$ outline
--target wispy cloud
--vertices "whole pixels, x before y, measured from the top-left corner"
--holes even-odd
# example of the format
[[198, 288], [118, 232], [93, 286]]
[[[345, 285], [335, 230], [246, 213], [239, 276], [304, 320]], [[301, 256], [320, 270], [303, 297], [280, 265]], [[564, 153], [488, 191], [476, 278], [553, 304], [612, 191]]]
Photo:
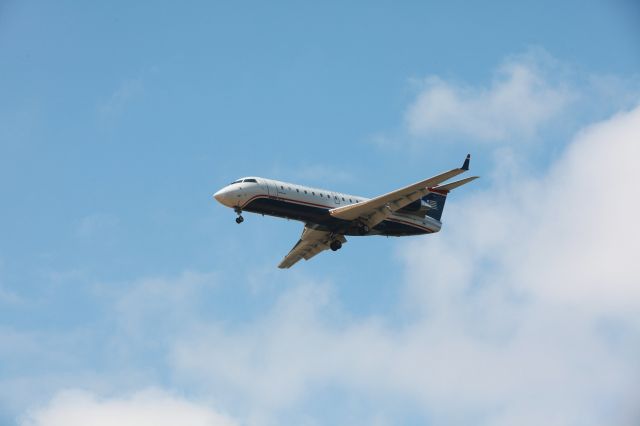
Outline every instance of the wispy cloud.
[[[149, 329], [163, 329], [161, 333], [165, 333], [172, 329], [180, 330], [198, 316], [198, 301], [202, 293], [206, 290], [216, 286], [215, 274], [190, 271], [185, 271], [177, 277], [172, 278], [160, 277], [153, 277], [141, 279], [129, 284], [124, 291], [118, 291], [112, 294], [117, 321], [121, 331], [133, 338], [142, 338]], [[102, 285], [99, 290], [107, 295], [111, 292], [107, 285]], [[151, 333], [154, 339], [159, 333]]]
[[142, 80], [140, 78], [124, 80], [120, 85], [103, 103], [98, 106], [98, 112], [99, 118], [103, 121], [108, 122], [121, 116], [125, 111], [129, 103], [142, 93], [143, 89]]
[[76, 228], [76, 235], [81, 238], [104, 237], [110, 236], [117, 228], [119, 224], [119, 221], [117, 217], [113, 215], [105, 213], [95, 213], [84, 217], [80, 220]]
[[551, 60], [537, 51], [508, 60], [496, 70], [493, 82], [487, 87], [472, 86], [448, 82], [436, 76], [429, 76], [420, 83], [421, 88], [415, 100], [408, 108], [405, 119], [409, 135], [420, 137], [438, 136], [466, 138], [486, 142], [499, 142], [509, 139], [527, 139], [535, 135], [540, 128], [551, 121], [561, 113], [575, 96], [569, 88], [561, 82], [551, 80], [547, 69]]
[[[640, 154], [640, 147], [634, 135], [640, 131], [640, 107], [582, 131], [547, 174], [539, 178], [520, 178], [512, 182], [494, 182], [491, 188], [451, 207], [443, 233], [432, 241], [416, 242], [406, 252], [410, 286], [407, 297], [419, 311], [439, 319], [448, 340], [460, 339], [467, 346], [458, 361], [476, 370], [468, 372], [472, 383], [484, 383], [482, 392], [490, 404], [505, 408], [487, 416], [489, 424], [524, 424], [554, 421], [551, 411], [562, 424], [634, 424], [640, 414], [636, 409], [640, 371], [633, 359], [640, 354], [637, 338], [640, 334], [640, 289], [637, 284], [640, 269], [632, 253], [640, 252], [640, 228], [628, 226], [636, 221], [632, 213], [640, 208], [637, 197], [630, 197], [635, 184], [627, 178], [635, 173], [634, 159]], [[460, 398], [479, 401], [473, 390], [460, 389]], [[452, 366], [442, 365], [451, 380], [458, 376]], [[583, 208], [585, 199], [597, 200], [597, 207]]]
[[88, 425], [103, 426], [113, 425], [132, 426], [156, 426], [184, 424], [194, 426], [232, 426], [238, 424], [234, 419], [219, 413], [207, 405], [190, 401], [182, 397], [172, 395], [159, 389], [148, 389], [123, 397], [99, 398], [95, 394], [79, 390], [71, 390], [60, 392], [45, 406], [31, 411], [20, 422], [20, 426], [84, 426]]
[[[327, 387], [364, 403], [371, 418], [385, 418], [397, 408], [398, 401], [434, 424], [527, 425], [550, 424], [576, 425], [637, 424], [640, 371], [637, 360], [640, 355], [640, 265], [636, 260], [640, 247], [640, 227], [633, 227], [640, 204], [632, 177], [640, 151], [640, 107], [583, 129], [546, 172], [539, 176], [518, 176], [508, 181], [495, 180], [484, 190], [466, 198], [453, 199], [447, 210], [443, 233], [401, 245], [400, 257], [406, 266], [399, 284], [405, 297], [397, 307], [407, 319], [401, 325], [389, 326], [390, 317], [353, 317], [341, 310], [331, 285], [301, 278], [265, 312], [233, 325], [198, 313], [200, 290], [214, 284], [212, 275], [189, 272], [173, 278], [142, 279], [114, 291], [108, 311], [118, 324], [109, 349], [130, 345], [132, 351], [153, 347], [172, 381], [191, 390], [233, 414], [237, 421], [255, 425], [281, 424], [285, 419], [299, 418], [300, 410]], [[91, 425], [96, 417], [127, 421], [119, 415], [137, 419], [139, 425], [163, 420], [149, 414], [157, 412], [170, 420], [175, 412], [196, 424], [203, 419], [217, 419], [217, 410], [170, 395], [150, 398], [118, 391], [113, 397], [102, 399], [92, 394], [59, 394], [47, 404], [26, 413], [23, 425], [73, 424], [73, 418]], [[78, 346], [72, 338], [69, 353]], [[163, 335], [163, 345], [153, 344]], [[163, 407], [176, 408], [164, 414]]]
[[[373, 420], [394, 412], [399, 400], [434, 424], [581, 424], [637, 424], [640, 369], [636, 363], [640, 353], [640, 294], [638, 285], [640, 228], [634, 215], [640, 208], [633, 177], [639, 152], [640, 107], [582, 130], [550, 167], [535, 177], [502, 171], [489, 178], [488, 188], [465, 199], [455, 197], [447, 208], [444, 232], [418, 241], [404, 241], [399, 256], [405, 266], [397, 282], [405, 297], [395, 308], [403, 312], [404, 324], [391, 327], [392, 317], [354, 317], [341, 309], [330, 285], [301, 278], [280, 295], [276, 304], [241, 322], [229, 323], [213, 314], [203, 315], [201, 299], [219, 279], [208, 273], [186, 272], [177, 276], [142, 278], [117, 286], [101, 285], [94, 287], [106, 314], [87, 330], [61, 335], [0, 330], [0, 342], [12, 350], [0, 354], [5, 364], [24, 359], [62, 369], [91, 368], [90, 356], [79, 352], [95, 345], [117, 359], [103, 374], [113, 381], [123, 364], [144, 376], [132, 388], [139, 389], [158, 378], [215, 402], [246, 424], [261, 425], [288, 423], [325, 389], [347, 393], [351, 400], [363, 401]], [[121, 425], [134, 418], [139, 423], [233, 424], [237, 422], [199, 402], [158, 391], [128, 392], [132, 383], [110, 385], [108, 393], [60, 392], [46, 403], [25, 413], [22, 425], [97, 424], [102, 418]], [[441, 89], [453, 99], [455, 108], [477, 121], [480, 131], [503, 110], [511, 122], [480, 134], [499, 140], [533, 134], [552, 119], [538, 108], [544, 98], [562, 110], [575, 94], [531, 66], [516, 61], [504, 67], [492, 86], [462, 89], [445, 82], [425, 90]], [[518, 93], [531, 97], [532, 122], [518, 112], [506, 113]], [[89, 217], [79, 228], [80, 235], [96, 235], [104, 229], [101, 219]], [[313, 166], [307, 177], [324, 180], [336, 170]], [[83, 386], [86, 380], [66, 378], [46, 389]], [[437, 129], [417, 126], [416, 135], [455, 131], [452, 127]], [[514, 154], [499, 148], [495, 152], [502, 160]], [[478, 103], [494, 105], [484, 116]], [[153, 358], [139, 356], [152, 348]], [[609, 81], [602, 84], [607, 89], [617, 86]], [[33, 396], [23, 390], [22, 400]], [[471, 126], [456, 135], [469, 134]], [[235, 284], [236, 277], [221, 282]]]
[[635, 183], [630, 181], [640, 149], [635, 137], [640, 131], [640, 108], [584, 130], [544, 177], [522, 178], [515, 182], [496, 182], [487, 190], [450, 206], [444, 233], [412, 244], [401, 256], [406, 262], [405, 309], [413, 313], [413, 319], [403, 327], [392, 329], [376, 318], [332, 323], [332, 297], [326, 286], [307, 283], [285, 294], [269, 314], [243, 328], [230, 330], [219, 324], [204, 324], [175, 341], [173, 363], [179, 374], [220, 395], [234, 395], [244, 408], [284, 414], [324, 386], [354, 390], [365, 399], [381, 395], [402, 395], [437, 424], [565, 424], [569, 425], [632, 424], [638, 420], [637, 402], [640, 374], [636, 359], [640, 356], [640, 289], [637, 281], [640, 271], [636, 256], [640, 249], [640, 227], [630, 227], [640, 206], [634, 191]]

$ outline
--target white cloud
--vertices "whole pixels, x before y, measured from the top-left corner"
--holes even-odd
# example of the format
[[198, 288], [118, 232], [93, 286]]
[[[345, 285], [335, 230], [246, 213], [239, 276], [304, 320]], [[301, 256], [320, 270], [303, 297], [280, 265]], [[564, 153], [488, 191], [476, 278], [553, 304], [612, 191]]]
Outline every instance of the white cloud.
[[173, 363], [179, 376], [232, 399], [244, 409], [286, 414], [317, 389], [328, 385], [357, 392], [363, 398], [375, 402], [374, 414], [396, 396], [412, 402], [435, 424], [533, 425], [538, 424], [578, 425], [637, 424], [640, 393], [640, 278], [640, 226], [636, 226], [640, 194], [633, 179], [640, 150], [640, 107], [582, 131], [544, 176], [537, 178], [516, 177], [510, 181], [493, 183], [490, 188], [467, 199], [455, 199], [448, 205], [442, 234], [403, 244], [402, 256], [406, 261], [406, 302], [401, 308], [414, 318], [402, 327], [391, 327], [381, 319], [348, 319], [332, 309], [335, 305], [326, 287], [308, 283], [285, 295], [268, 315], [242, 328], [226, 329], [222, 324], [204, 324], [175, 343]]
[[[108, 302], [107, 315], [116, 326], [100, 344], [114, 365], [107, 374], [122, 374], [120, 359], [142, 378], [100, 387], [106, 392], [155, 382], [156, 374], [199, 395], [208, 395], [251, 425], [282, 424], [327, 388], [363, 401], [370, 418], [359, 419], [364, 424], [393, 417], [396, 401], [422, 414], [432, 424], [560, 424], [565, 425], [638, 424], [640, 384], [640, 264], [635, 260], [640, 249], [640, 227], [634, 226], [640, 201], [633, 178], [639, 153], [640, 112], [639, 108], [583, 130], [548, 170], [536, 177], [513, 173], [516, 167], [505, 167], [490, 178], [489, 188], [464, 199], [464, 190], [448, 203], [443, 232], [433, 236], [399, 242], [406, 271], [399, 284], [405, 297], [396, 310], [402, 310], [402, 325], [389, 325], [396, 317], [352, 318], [341, 310], [328, 285], [305, 281], [285, 293], [268, 313], [238, 323], [207, 321], [199, 303], [204, 291], [216, 281], [213, 275], [187, 272], [176, 278], [152, 278], [121, 285], [95, 287]], [[150, 414], [160, 414], [176, 423], [215, 424], [218, 414], [205, 406], [158, 391], [144, 391], [124, 397], [100, 398], [87, 392], [60, 392], [48, 405], [26, 413], [22, 425], [97, 424], [92, 415], [116, 423], [161, 421]], [[0, 338], [13, 349], [2, 356], [6, 361], [51, 359], [52, 369], [74, 370], [88, 357], [77, 351], [96, 342], [91, 338], [52, 339], [55, 344], [43, 345], [39, 334], [25, 337], [8, 329]], [[536, 103], [548, 92], [561, 93], [561, 86], [545, 83], [529, 66], [504, 70], [504, 77], [487, 90], [451, 91], [468, 110], [478, 99], [499, 105], [510, 103], [516, 93], [530, 92]], [[546, 121], [540, 111], [533, 126], [515, 112], [508, 118], [519, 126], [497, 125], [503, 138], [535, 131]], [[90, 380], [64, 377], [47, 386], [47, 392], [67, 385], [91, 387]], [[503, 147], [495, 154], [515, 165], [521, 162], [516, 152]], [[153, 365], [139, 366], [139, 353], [153, 353]], [[16, 393], [14, 383], [7, 380], [3, 400]], [[88, 221], [87, 236], [102, 230]], [[32, 389], [36, 379], [21, 387], [23, 396]], [[23, 397], [12, 406], [24, 406]]]
[[[390, 325], [394, 317], [352, 318], [340, 309], [329, 285], [305, 282], [284, 293], [270, 311], [241, 323], [210, 322], [199, 310], [202, 290], [217, 283], [213, 275], [187, 272], [175, 278], [144, 279], [125, 286], [98, 286], [98, 294], [111, 301], [109, 313], [117, 325], [105, 347], [111, 359], [132, 360], [131, 352], [151, 350], [171, 382], [198, 395], [207, 395], [250, 425], [278, 424], [299, 414], [325, 388], [361, 400], [369, 416], [360, 423], [392, 418], [399, 401], [435, 424], [560, 424], [564, 425], [633, 424], [638, 420], [640, 333], [640, 271], [634, 255], [640, 251], [640, 227], [633, 226], [640, 203], [633, 176], [640, 147], [634, 136], [640, 133], [640, 108], [583, 130], [549, 170], [539, 177], [503, 174], [486, 189], [465, 199], [462, 191], [448, 203], [443, 232], [433, 236], [399, 242], [406, 272], [400, 283], [405, 299], [395, 310], [402, 311], [403, 325]], [[215, 411], [172, 395], [141, 392], [124, 397], [100, 398], [90, 393], [61, 392], [45, 406], [26, 413], [21, 425], [98, 424], [91, 415], [126, 425], [125, 419], [140, 423], [160, 421], [151, 414], [176, 422], [171, 413], [182, 413], [181, 423], [218, 424]], [[25, 339], [9, 330], [0, 339], [16, 352], [2, 356], [10, 363], [19, 358], [43, 363], [36, 353], [59, 353], [49, 365], [70, 370], [85, 358], [78, 350], [93, 339], [55, 339], [55, 346], [43, 345], [38, 335]], [[90, 380], [62, 378], [55, 381], [55, 390], [66, 385], [91, 387]], [[120, 387], [128, 389], [155, 381], [143, 367], [141, 378]], [[113, 392], [119, 385], [100, 385], [101, 392]], [[23, 398], [11, 405], [23, 407]]]
[[488, 142], [500, 142], [511, 139], [528, 139], [535, 135], [539, 129], [561, 113], [570, 102], [574, 96], [567, 86], [550, 80], [545, 69], [552, 60], [546, 54], [535, 52], [506, 61], [499, 69], [490, 87], [474, 87], [450, 83], [436, 76], [431, 76], [424, 79], [420, 93], [407, 110], [405, 118], [409, 133], [413, 136], [453, 136]]
[[[478, 370], [466, 375], [471, 383], [482, 383], [483, 393], [490, 403], [505, 407], [489, 418], [489, 424], [557, 423], [562, 424], [630, 424], [638, 401], [640, 370], [635, 360], [640, 353], [640, 270], [636, 255], [640, 252], [640, 227], [634, 225], [640, 205], [639, 190], [629, 177], [634, 175], [640, 148], [636, 136], [640, 130], [640, 107], [583, 131], [543, 178], [500, 183], [468, 200], [449, 206], [443, 233], [430, 241], [418, 241], [407, 250], [410, 289], [407, 296], [426, 317], [439, 321], [447, 340], [461, 339], [467, 345], [459, 361]], [[450, 380], [456, 377], [457, 362], [444, 364], [439, 371]], [[470, 385], [457, 390], [459, 399], [479, 399]]]
[[152, 348], [156, 351], [163, 351], [168, 341], [195, 322], [202, 314], [202, 296], [216, 286], [216, 276], [212, 273], [204, 273], [188, 270], [175, 277], [147, 277], [122, 285], [110, 283], [102, 284], [95, 287], [96, 295], [110, 299], [112, 319], [116, 332], [110, 336], [110, 349], [114, 355], [126, 359], [139, 351]]
[[237, 424], [234, 420], [217, 412], [206, 405], [198, 404], [180, 397], [174, 396], [157, 389], [150, 389], [135, 393], [127, 397], [99, 398], [91, 393], [78, 390], [63, 391], [56, 395], [46, 406], [31, 411], [21, 421], [21, 426], [108, 426], [116, 425], [123, 426], [164, 426], [186, 425], [195, 426], [232, 426]]

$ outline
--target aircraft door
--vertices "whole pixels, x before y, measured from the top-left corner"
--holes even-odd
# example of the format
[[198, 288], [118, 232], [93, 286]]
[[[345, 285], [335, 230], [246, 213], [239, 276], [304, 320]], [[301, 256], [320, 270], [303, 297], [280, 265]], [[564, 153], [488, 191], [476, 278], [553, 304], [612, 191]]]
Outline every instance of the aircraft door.
[[258, 182], [259, 182], [260, 192], [263, 194], [269, 196], [272, 191], [268, 182], [262, 179], [259, 179]]
[[271, 182], [268, 182], [267, 186], [268, 186], [269, 195], [272, 197], [277, 197], [278, 194], [275, 183]]
[[269, 184], [269, 188], [270, 194], [272, 197], [281, 198], [284, 196], [285, 192], [284, 187], [282, 186], [277, 182], [270, 182]]

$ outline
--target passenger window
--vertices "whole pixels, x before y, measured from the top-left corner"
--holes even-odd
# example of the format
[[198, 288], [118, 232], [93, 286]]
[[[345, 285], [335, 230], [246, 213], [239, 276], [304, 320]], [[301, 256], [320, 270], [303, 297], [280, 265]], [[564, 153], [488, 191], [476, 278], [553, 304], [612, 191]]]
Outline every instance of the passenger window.
[[281, 185], [281, 189], [285, 190], [284, 189], [284, 186]]
[[307, 194], [307, 190], [304, 190], [304, 193]]
[[345, 199], [346, 198], [342, 197], [342, 201], [345, 201]]
[[297, 189], [295, 190], [299, 193], [300, 192], [299, 189]]
[[353, 202], [351, 198], [350, 197], [349, 201], [351, 204]]
[[316, 195], [315, 192], [312, 191], [312, 194], [315, 195]]

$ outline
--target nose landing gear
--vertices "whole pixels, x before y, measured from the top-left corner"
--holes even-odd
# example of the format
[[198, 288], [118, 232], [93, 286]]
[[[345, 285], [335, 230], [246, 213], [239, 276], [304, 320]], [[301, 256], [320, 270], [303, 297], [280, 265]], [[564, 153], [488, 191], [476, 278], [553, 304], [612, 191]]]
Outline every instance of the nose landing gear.
[[235, 212], [239, 215], [238, 216], [235, 220], [237, 224], [241, 224], [244, 220], [244, 219], [241, 213], [242, 213], [242, 210], [238, 208], [235, 208]]

